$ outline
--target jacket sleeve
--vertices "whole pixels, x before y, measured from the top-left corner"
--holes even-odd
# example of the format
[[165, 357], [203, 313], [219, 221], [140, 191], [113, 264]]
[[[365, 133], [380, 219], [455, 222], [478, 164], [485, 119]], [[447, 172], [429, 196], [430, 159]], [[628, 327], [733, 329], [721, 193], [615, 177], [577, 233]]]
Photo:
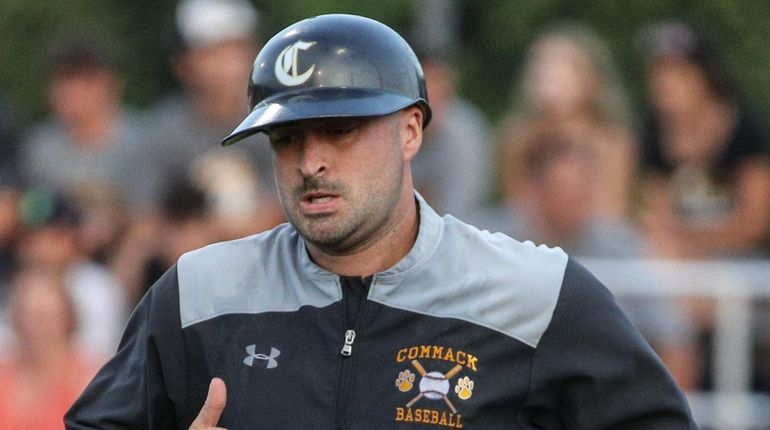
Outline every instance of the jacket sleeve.
[[594, 276], [573, 260], [569, 260], [558, 301], [549, 326], [536, 349], [532, 364], [529, 396], [520, 416], [524, 428], [553, 429], [649, 429], [664, 430], [697, 429], [684, 396], [658, 357], [616, 305], [610, 293]]
[[180, 324], [178, 287], [176, 270], [174, 266], [153, 285], [134, 311], [126, 327], [116, 355], [100, 370], [65, 416], [65, 427], [69, 430], [96, 429], [104, 430], [117, 429], [179, 429], [178, 418], [186, 389], [184, 385], [185, 356]]

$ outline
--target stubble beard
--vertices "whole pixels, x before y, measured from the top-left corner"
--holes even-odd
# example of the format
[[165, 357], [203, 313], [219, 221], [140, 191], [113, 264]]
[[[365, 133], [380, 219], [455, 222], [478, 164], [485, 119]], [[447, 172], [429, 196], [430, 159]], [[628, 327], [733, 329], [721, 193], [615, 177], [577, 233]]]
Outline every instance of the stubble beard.
[[[285, 197], [280, 199], [289, 221], [297, 230], [306, 243], [329, 255], [349, 255], [364, 249], [391, 230], [396, 222], [393, 215], [400, 199], [400, 174], [390, 179], [386, 193], [375, 190], [367, 190], [357, 191], [337, 182], [332, 183], [307, 179], [291, 193], [289, 206]], [[321, 190], [338, 194], [346, 204], [337, 213], [308, 216], [300, 213], [299, 203], [306, 191]]]

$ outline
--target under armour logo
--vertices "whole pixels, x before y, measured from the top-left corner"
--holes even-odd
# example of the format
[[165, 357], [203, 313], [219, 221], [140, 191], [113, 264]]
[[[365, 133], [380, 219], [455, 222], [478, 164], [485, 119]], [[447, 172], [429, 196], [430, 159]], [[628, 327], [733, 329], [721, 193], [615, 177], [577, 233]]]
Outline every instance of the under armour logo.
[[267, 361], [266, 369], [271, 369], [277, 367], [279, 363], [274, 359], [280, 355], [280, 351], [273, 347], [271, 349], [269, 356], [264, 354], [259, 354], [255, 353], [256, 345], [248, 345], [245, 349], [248, 355], [243, 361], [244, 364], [252, 368], [255, 359]]
[[298, 73], [298, 55], [300, 50], [305, 51], [317, 42], [306, 42], [300, 40], [286, 47], [278, 56], [275, 63], [275, 75], [279, 82], [287, 86], [297, 86], [307, 81], [314, 71], [315, 65], [312, 65], [309, 69], [302, 73]]

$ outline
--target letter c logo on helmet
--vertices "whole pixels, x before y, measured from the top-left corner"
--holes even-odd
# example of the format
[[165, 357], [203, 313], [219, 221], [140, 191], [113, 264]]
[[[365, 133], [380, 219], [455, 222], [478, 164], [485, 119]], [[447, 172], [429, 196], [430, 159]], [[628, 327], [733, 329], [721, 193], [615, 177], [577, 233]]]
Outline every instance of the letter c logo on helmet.
[[307, 42], [300, 40], [284, 48], [276, 59], [275, 66], [275, 76], [280, 83], [286, 86], [295, 86], [300, 85], [307, 81], [311, 76], [315, 68], [315, 64], [311, 66], [308, 70], [298, 75], [298, 59], [299, 51], [304, 51], [313, 46], [317, 42]]

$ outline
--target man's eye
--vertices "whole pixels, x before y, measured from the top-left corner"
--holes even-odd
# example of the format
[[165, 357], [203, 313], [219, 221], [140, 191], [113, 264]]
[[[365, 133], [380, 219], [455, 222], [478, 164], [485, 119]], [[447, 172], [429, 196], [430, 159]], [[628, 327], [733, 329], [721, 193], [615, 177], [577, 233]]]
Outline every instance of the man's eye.
[[337, 137], [344, 136], [351, 133], [355, 130], [356, 126], [349, 126], [344, 126], [329, 128], [325, 130], [326, 134], [330, 136], [335, 136]]
[[271, 144], [279, 146], [287, 145], [296, 140], [298, 136], [295, 134], [270, 134], [269, 137]]

